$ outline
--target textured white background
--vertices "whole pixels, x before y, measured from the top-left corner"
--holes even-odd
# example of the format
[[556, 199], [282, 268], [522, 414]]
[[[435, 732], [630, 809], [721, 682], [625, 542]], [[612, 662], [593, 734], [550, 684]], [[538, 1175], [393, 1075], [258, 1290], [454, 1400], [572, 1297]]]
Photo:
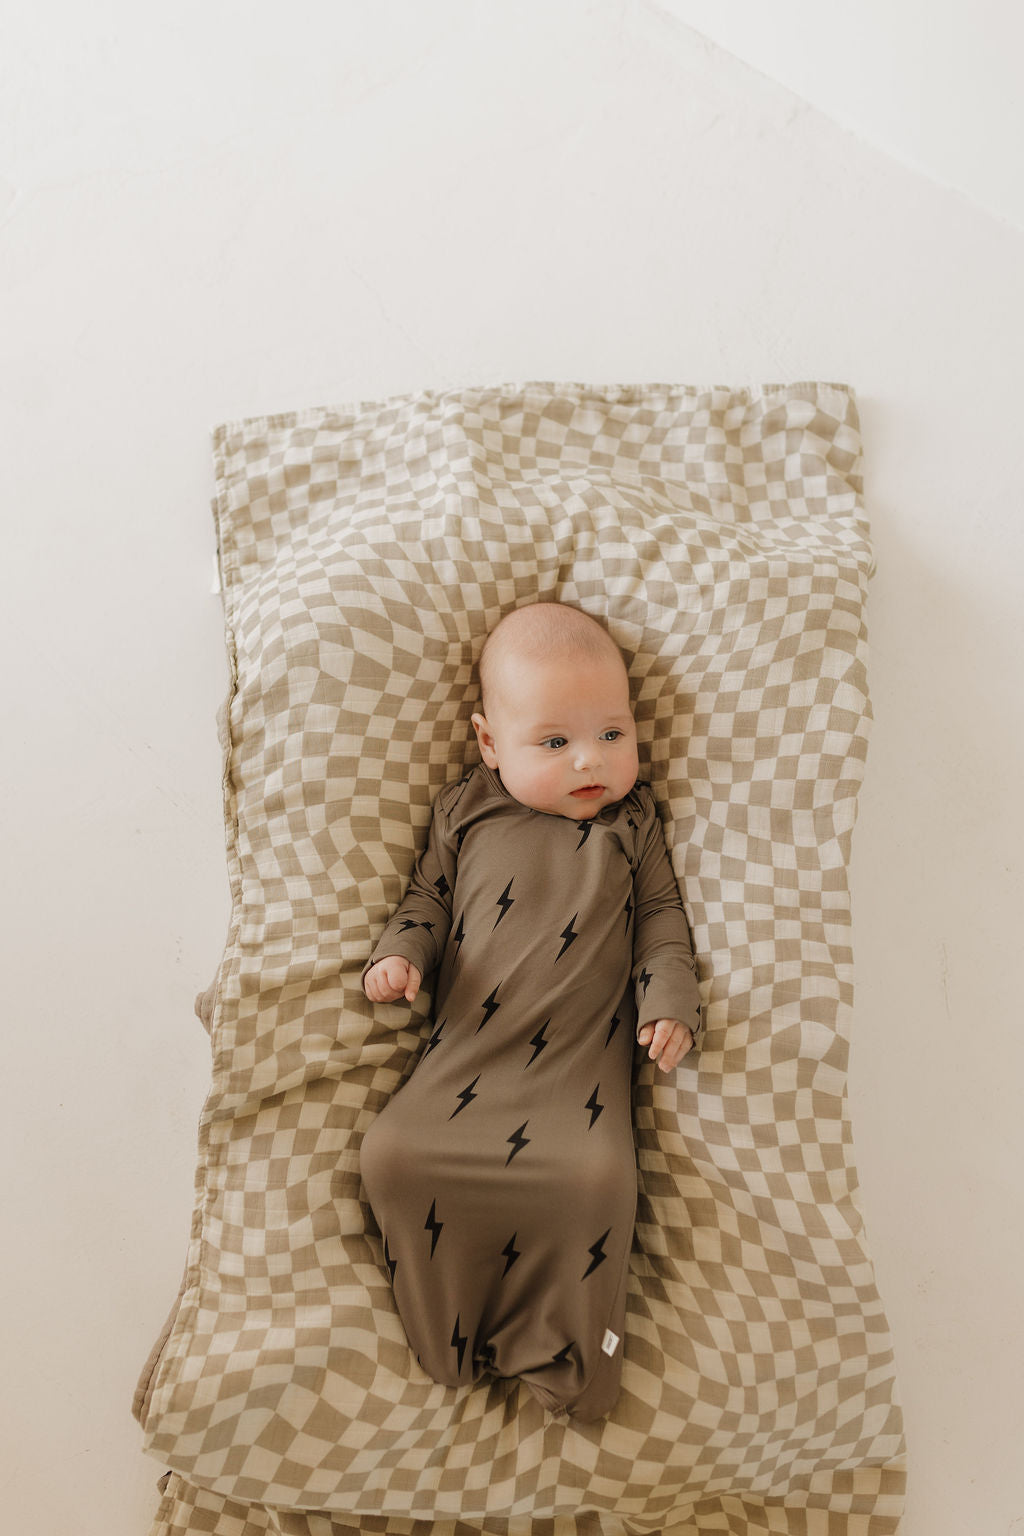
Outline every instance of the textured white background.
[[177, 1287], [191, 1212], [195, 1133], [210, 1061], [191, 998], [213, 976], [229, 915], [214, 714], [227, 686], [218, 600], [210, 595], [209, 426], [224, 418], [429, 388], [529, 379], [725, 383], [832, 379], [858, 390], [878, 564], [869, 613], [876, 722], [852, 868], [857, 972], [850, 1091], [868, 1234], [896, 1342], [912, 1469], [906, 1536], [1024, 1536], [1022, 1322], [1021, 901], [1024, 229], [1020, 9], [1011, 0], [711, 6], [686, 0], [497, 0], [183, 1], [171, 10], [119, 0], [2, 7], [0, 185], [3, 790], [5, 1061], [0, 1075], [4, 1234], [0, 1520], [20, 1536], [146, 1536], [162, 1467], [144, 1456], [128, 1407], [135, 1379]]

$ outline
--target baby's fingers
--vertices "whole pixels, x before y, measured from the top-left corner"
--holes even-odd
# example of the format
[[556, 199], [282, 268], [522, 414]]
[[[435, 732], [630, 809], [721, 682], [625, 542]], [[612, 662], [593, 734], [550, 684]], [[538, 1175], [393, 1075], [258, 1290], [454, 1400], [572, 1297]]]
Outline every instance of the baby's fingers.
[[662, 1071], [672, 1070], [694, 1043], [690, 1030], [675, 1020], [659, 1020], [652, 1024], [643, 1025], [638, 1034], [639, 1043], [649, 1046], [649, 1056], [653, 1059], [658, 1059], [658, 1064]]
[[380, 1003], [388, 1000], [386, 990], [387, 984], [379, 962], [367, 972], [363, 984], [365, 994], [370, 1001]]
[[693, 1036], [689, 1029], [683, 1026], [675, 1025], [670, 1038], [665, 1045], [659, 1065], [666, 1071], [673, 1069], [688, 1052], [693, 1044]]
[[403, 996], [410, 979], [410, 968], [407, 961], [397, 956], [389, 956], [378, 962], [367, 974], [364, 990], [372, 1002], [392, 1002]]
[[408, 981], [404, 993], [405, 998], [412, 1003], [418, 993], [422, 979], [420, 971], [413, 965], [409, 963], [408, 970]]
[[651, 1059], [656, 1059], [663, 1050], [667, 1037], [664, 1027], [665, 1021], [656, 1021], [658, 1022], [645, 1024], [639, 1029], [637, 1038], [641, 1046], [649, 1047], [648, 1054]]

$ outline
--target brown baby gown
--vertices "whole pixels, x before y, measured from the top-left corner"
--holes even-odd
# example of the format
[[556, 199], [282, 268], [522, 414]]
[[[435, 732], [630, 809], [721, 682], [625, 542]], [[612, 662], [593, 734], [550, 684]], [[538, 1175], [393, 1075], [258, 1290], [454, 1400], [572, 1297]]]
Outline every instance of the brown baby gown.
[[435, 970], [432, 1031], [411, 1075], [369, 1127], [361, 1148], [361, 1175], [381, 1236], [397, 1309], [421, 1367], [438, 1382], [464, 1386], [486, 1374], [520, 1378], [549, 1410], [585, 1421], [605, 1416], [619, 1392], [629, 1256], [635, 1221], [637, 1185], [631, 1107], [634, 1034], [644, 1022], [675, 1017], [700, 1035], [700, 1004], [690, 937], [651, 789], [640, 782], [622, 801], [581, 822], [528, 809], [508, 794], [497, 774], [481, 764], [437, 796], [427, 847], [417, 862], [408, 891], [365, 968], [389, 954], [404, 956], [427, 978]]

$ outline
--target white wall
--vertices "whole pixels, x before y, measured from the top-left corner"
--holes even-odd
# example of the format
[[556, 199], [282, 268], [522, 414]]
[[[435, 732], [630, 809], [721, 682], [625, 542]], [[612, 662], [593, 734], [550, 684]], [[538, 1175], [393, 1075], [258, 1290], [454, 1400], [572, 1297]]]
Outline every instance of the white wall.
[[859, 0], [845, 6], [811, 0], [657, 0], [660, 8], [818, 109], [859, 138], [1024, 231], [1024, 179], [1020, 155], [1024, 138], [1024, 93], [1020, 86], [1024, 44], [1024, 8], [1012, 0]]
[[[857, 78], [891, 94], [884, 47], [861, 47], [849, 4], [771, 7], [803, 72], [777, 84], [756, 8], [735, 6], [727, 52], [679, 20], [710, 26], [711, 8], [608, 0], [453, 0], [278, 4], [185, 0], [175, 8], [46, 0], [6, 15], [0, 70], [0, 268], [6, 364], [0, 374], [4, 554], [3, 803], [6, 1066], [0, 1078], [6, 1253], [0, 1519], [18, 1533], [145, 1536], [159, 1475], [128, 1412], [133, 1382], [177, 1287], [191, 1211], [195, 1132], [208, 1074], [208, 1047], [190, 1002], [215, 969], [228, 916], [214, 713], [227, 685], [218, 601], [210, 595], [209, 425], [229, 417], [429, 387], [535, 378], [746, 383], [807, 377], [849, 381], [859, 392], [878, 565], [869, 614], [876, 723], [853, 867], [858, 986], [850, 1090], [869, 1237], [897, 1346], [912, 1464], [906, 1536], [1018, 1536], [1024, 1529], [1019, 1433], [1022, 1420], [1020, 1010], [1015, 972], [1021, 911], [1021, 370], [1024, 294], [1020, 134], [1001, 133], [987, 177], [948, 156], [963, 124], [1013, 122], [1020, 98], [999, 86], [1019, 35], [1016, 7], [989, 5], [961, 69], [962, 98], [934, 92], [926, 67], [904, 74], [900, 122], [920, 126], [919, 171], [894, 122], [822, 112]], [[906, 40], [921, 12], [895, 5], [892, 38]]]

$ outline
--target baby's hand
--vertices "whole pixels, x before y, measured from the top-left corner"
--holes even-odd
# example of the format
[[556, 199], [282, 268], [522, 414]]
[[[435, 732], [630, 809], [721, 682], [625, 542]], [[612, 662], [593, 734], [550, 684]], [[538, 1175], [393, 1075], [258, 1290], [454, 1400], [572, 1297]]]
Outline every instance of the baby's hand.
[[387, 956], [371, 967], [364, 979], [364, 991], [369, 1000], [379, 1003], [393, 1002], [403, 997], [411, 1003], [417, 995], [422, 978], [419, 970], [402, 956]]
[[660, 1058], [658, 1065], [664, 1072], [673, 1069], [693, 1046], [694, 1040], [690, 1029], [674, 1019], [663, 1019], [643, 1025], [638, 1032], [638, 1040], [641, 1045], [650, 1046], [648, 1055], [654, 1059]]

